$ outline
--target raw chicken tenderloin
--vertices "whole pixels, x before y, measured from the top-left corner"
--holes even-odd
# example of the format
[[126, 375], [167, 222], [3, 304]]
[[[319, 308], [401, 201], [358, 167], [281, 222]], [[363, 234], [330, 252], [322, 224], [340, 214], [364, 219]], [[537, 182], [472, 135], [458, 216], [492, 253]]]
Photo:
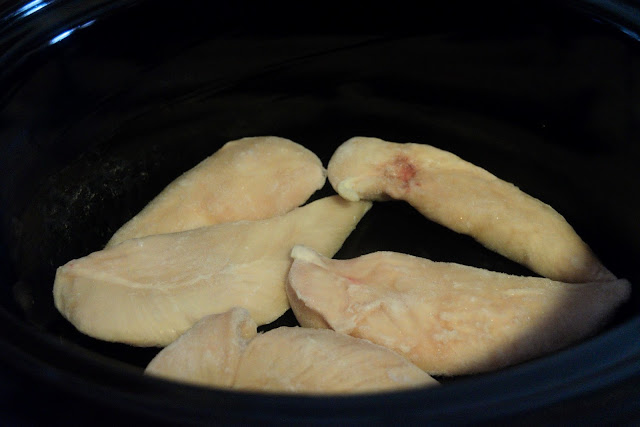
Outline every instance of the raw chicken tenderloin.
[[225, 311], [235, 306], [247, 307], [257, 324], [267, 324], [282, 315], [289, 307], [284, 288], [287, 272], [291, 264], [290, 251], [295, 244], [304, 244], [332, 257], [371, 206], [371, 202], [349, 202], [336, 195], [319, 200], [280, 216], [258, 221], [243, 221], [216, 225], [183, 232], [149, 236], [130, 240], [68, 263], [57, 270], [53, 291], [56, 308], [80, 331], [97, 338], [143, 346], [167, 345], [205, 315]]
[[347, 200], [386, 200], [390, 198], [406, 201], [428, 218], [457, 232], [469, 235], [488, 248], [527, 267], [545, 277], [566, 282], [578, 282], [614, 280], [615, 276], [606, 269], [563, 217], [548, 205], [524, 193], [515, 186], [496, 177], [487, 171], [461, 159], [453, 154], [428, 145], [421, 144], [388, 142], [375, 138], [355, 137], [345, 142], [336, 150], [328, 165], [328, 178], [335, 190]]
[[172, 182], [139, 213], [120, 228], [106, 245], [111, 246], [128, 239], [150, 235], [182, 231], [215, 224], [243, 220], [259, 220], [283, 214], [301, 205], [317, 190], [323, 187], [326, 180], [325, 171], [319, 158], [312, 152], [300, 145], [287, 139], [271, 136], [244, 138], [226, 143], [223, 147]]
[[287, 293], [293, 310], [302, 327], [327, 328], [377, 343], [400, 353], [430, 374], [447, 375], [473, 374], [497, 369], [543, 355], [575, 343], [596, 332], [629, 297], [631, 290], [630, 282], [623, 280], [580, 284], [559, 282], [544, 278], [514, 276], [457, 264], [436, 262], [400, 253], [378, 252], [347, 260], [329, 259], [306, 247], [296, 246], [292, 251], [293, 263], [288, 276]]
[[437, 381], [401, 356], [385, 348], [366, 341], [327, 330], [282, 327], [257, 335], [256, 326], [245, 309], [235, 308], [228, 312], [203, 318], [191, 329], [159, 353], [149, 364], [144, 373], [150, 375], [202, 385], [254, 391], [324, 394], [368, 392], [438, 385]]

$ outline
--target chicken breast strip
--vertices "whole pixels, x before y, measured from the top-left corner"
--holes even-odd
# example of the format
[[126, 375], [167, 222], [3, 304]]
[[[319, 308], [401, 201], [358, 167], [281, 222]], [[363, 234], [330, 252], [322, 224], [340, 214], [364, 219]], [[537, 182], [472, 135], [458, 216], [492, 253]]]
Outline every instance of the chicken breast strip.
[[328, 165], [328, 179], [339, 194], [350, 201], [396, 199], [408, 202], [426, 217], [457, 232], [469, 235], [485, 246], [545, 277], [566, 282], [578, 282], [614, 280], [615, 276], [602, 265], [587, 245], [561, 215], [550, 206], [526, 194], [513, 185], [500, 179], [483, 169], [463, 160], [456, 155], [425, 144], [387, 142], [376, 138], [355, 137], [345, 142], [335, 152]]
[[288, 275], [287, 292], [293, 310], [301, 326], [330, 329], [374, 342], [398, 352], [432, 375], [460, 375], [491, 371], [544, 355], [575, 343], [595, 333], [608, 321], [619, 306], [629, 298], [632, 286], [625, 280], [577, 284], [559, 282], [544, 278], [515, 276], [452, 263], [434, 262], [426, 259], [393, 252], [378, 252], [347, 260], [330, 259], [307, 247], [297, 246], [292, 250], [293, 264]]
[[53, 289], [55, 306], [81, 332], [103, 340], [121, 342], [141, 346], [166, 346], [205, 315], [226, 311], [235, 306], [247, 307], [257, 324], [266, 324], [276, 319], [289, 308], [284, 286], [291, 260], [289, 253], [295, 244], [305, 244], [328, 256], [335, 254], [371, 206], [371, 202], [349, 202], [336, 195], [318, 200], [283, 215], [263, 220], [226, 223], [182, 232], [156, 235], [133, 239], [69, 262], [57, 270]]
[[328, 330], [318, 330], [295, 327], [282, 327], [257, 335], [256, 326], [245, 309], [235, 308], [225, 313], [205, 317], [174, 342], [159, 353], [149, 364], [145, 370], [146, 374], [198, 385], [265, 392], [320, 394], [336, 394], [384, 391], [438, 385], [437, 381], [401, 356], [385, 348], [364, 340], [354, 338]]
[[225, 222], [263, 219], [283, 214], [301, 205], [317, 190], [323, 187], [326, 181], [325, 172], [320, 160], [315, 154], [297, 143], [284, 138], [270, 137], [250, 137], [228, 142], [214, 154], [183, 174], [171, 183], [140, 212], [121, 227], [107, 243], [107, 248], [128, 239], [150, 235], [182, 231]]

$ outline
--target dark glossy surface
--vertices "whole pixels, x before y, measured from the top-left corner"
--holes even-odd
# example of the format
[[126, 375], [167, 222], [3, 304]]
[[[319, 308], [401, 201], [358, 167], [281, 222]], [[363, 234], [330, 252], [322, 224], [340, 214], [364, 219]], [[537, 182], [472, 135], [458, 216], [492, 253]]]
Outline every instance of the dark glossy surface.
[[[640, 51], [635, 39], [572, 8], [556, 4], [508, 7], [501, 3], [434, 5], [428, 17], [407, 9], [344, 10], [332, 7], [311, 11], [293, 4], [296, 20], [266, 6], [215, 7], [184, 1], [179, 8], [168, 2], [88, 2], [83, 9], [69, 8], [69, 2], [58, 1], [0, 30], [0, 46], [11, 46], [0, 59], [0, 335], [7, 365], [29, 373], [27, 384], [44, 384], [54, 393], [58, 388], [117, 413], [187, 420], [232, 419], [389, 421], [431, 419], [442, 421], [480, 420], [527, 415], [530, 420], [567, 416], [574, 418], [638, 416], [640, 373], [640, 303], [636, 292], [606, 332], [567, 351], [491, 375], [451, 380], [439, 389], [378, 396], [321, 399], [220, 392], [180, 386], [143, 377], [139, 373], [156, 351], [97, 341], [78, 333], [54, 309], [51, 291], [56, 266], [100, 248], [111, 234], [174, 178], [233, 138], [270, 134], [290, 138], [314, 150], [326, 164], [337, 145], [355, 134], [432, 144], [472, 161], [555, 207], [570, 222], [614, 273], [640, 284], [636, 263], [640, 256], [639, 203], [635, 195], [639, 184]], [[376, 250], [397, 250], [437, 260], [453, 261], [513, 273], [529, 273], [466, 238], [429, 222], [404, 204], [376, 204], [336, 256], [349, 257]], [[290, 313], [277, 324], [293, 324]], [[28, 388], [15, 387], [16, 393], [28, 394]]]

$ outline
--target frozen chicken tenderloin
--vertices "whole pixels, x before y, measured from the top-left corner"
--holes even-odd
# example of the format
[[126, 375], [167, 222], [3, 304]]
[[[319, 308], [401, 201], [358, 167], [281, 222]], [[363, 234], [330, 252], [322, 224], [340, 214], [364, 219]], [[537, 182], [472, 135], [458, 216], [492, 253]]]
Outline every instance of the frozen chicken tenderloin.
[[544, 278], [515, 276], [452, 263], [434, 262], [426, 259], [393, 252], [377, 252], [346, 260], [329, 259], [306, 247], [296, 246], [292, 251], [293, 262], [288, 277], [287, 292], [294, 314], [302, 326], [329, 329], [374, 342], [398, 352], [432, 375], [461, 375], [491, 371], [544, 355], [575, 343], [597, 332], [630, 296], [631, 286], [627, 280], [586, 283], [563, 283]]
[[117, 245], [69, 262], [57, 270], [53, 289], [55, 306], [79, 331], [96, 338], [142, 346], [163, 346], [170, 343], [205, 315], [227, 311], [232, 307], [240, 306], [249, 310], [253, 319], [260, 325], [272, 322], [290, 308], [284, 288], [287, 273], [291, 264], [290, 251], [295, 244], [305, 244], [328, 256], [334, 255], [371, 206], [371, 202], [349, 202], [337, 195], [318, 200], [283, 215], [263, 220], [226, 223], [177, 233], [163, 234], [128, 240]]
[[228, 142], [215, 153], [173, 181], [139, 213], [121, 227], [108, 242], [107, 246], [112, 246], [125, 240], [150, 235], [182, 231], [215, 224], [243, 220], [259, 220], [283, 214], [301, 205], [317, 190], [323, 187], [326, 181], [324, 169], [319, 158], [312, 152], [301, 145], [287, 139], [272, 136], [262, 137], [250, 137]]
[[389, 142], [375, 138], [355, 137], [342, 144], [333, 155], [328, 165], [328, 179], [339, 194], [349, 200], [405, 200], [426, 217], [459, 233], [469, 235], [485, 246], [545, 277], [566, 282], [578, 282], [614, 280], [615, 276], [602, 265], [587, 245], [561, 215], [550, 206], [526, 194], [513, 185], [500, 179], [483, 169], [463, 160], [454, 154], [423, 144]]
[[438, 385], [435, 380], [404, 358], [385, 348], [372, 343], [328, 330], [319, 330], [294, 327], [281, 327], [262, 334], [256, 334], [256, 326], [245, 309], [235, 308], [226, 313], [205, 317], [176, 341], [161, 351], [150, 363], [144, 373], [150, 375], [207, 386], [265, 392], [320, 394], [337, 394], [393, 390]]

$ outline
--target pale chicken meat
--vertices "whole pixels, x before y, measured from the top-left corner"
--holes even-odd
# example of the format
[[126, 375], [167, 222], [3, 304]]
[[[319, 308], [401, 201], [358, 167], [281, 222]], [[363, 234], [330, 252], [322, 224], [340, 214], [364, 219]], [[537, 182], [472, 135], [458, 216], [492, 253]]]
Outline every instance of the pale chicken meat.
[[111, 246], [132, 238], [187, 230], [214, 224], [244, 220], [259, 220], [283, 214], [301, 205], [317, 190], [324, 186], [326, 179], [325, 171], [320, 160], [313, 152], [294, 142], [283, 138], [270, 136], [266, 137], [250, 137], [228, 142], [215, 153], [173, 181], [140, 212], [116, 231], [106, 246]]
[[437, 381], [398, 354], [373, 343], [331, 331], [293, 327], [281, 327], [262, 334], [257, 333], [255, 324], [247, 311], [241, 308], [234, 308], [227, 312], [205, 317], [174, 342], [158, 353], [145, 370], [145, 374], [188, 383], [212, 387], [265, 392], [323, 394], [337, 394], [384, 391], [438, 385]]
[[606, 324], [619, 306], [629, 298], [631, 287], [627, 280], [587, 283], [564, 283], [544, 278], [515, 276], [452, 263], [435, 262], [405, 254], [390, 252], [377, 252], [346, 260], [329, 259], [306, 247], [296, 246], [292, 251], [293, 263], [290, 270], [286, 289], [293, 310], [302, 327], [327, 328], [377, 343], [398, 352], [432, 375], [457, 375], [487, 372], [537, 357], [573, 344], [593, 334]]
[[245, 308], [233, 308], [226, 312], [206, 316], [197, 322], [174, 341], [162, 350], [153, 358], [145, 369], [145, 373], [152, 375], [187, 383], [227, 388], [232, 387], [238, 370], [240, 359], [249, 341], [257, 335], [257, 326]]
[[175, 233], [154, 235], [130, 240], [69, 262], [57, 270], [53, 291], [56, 308], [80, 331], [97, 338], [143, 346], [167, 345], [205, 315], [222, 312], [236, 306], [246, 307], [259, 325], [274, 321], [290, 307], [283, 287], [291, 261], [289, 254], [295, 244], [306, 244], [327, 256], [333, 256], [371, 206], [371, 202], [349, 202], [336, 195], [318, 200], [283, 215], [263, 220], [232, 222]]
[[428, 218], [459, 233], [470, 235], [486, 247], [529, 268], [542, 276], [566, 282], [578, 282], [614, 280], [615, 276], [604, 267], [588, 246], [562, 216], [550, 206], [526, 194], [515, 186], [468, 162], [453, 154], [425, 144], [395, 143], [375, 138], [355, 137], [342, 144], [331, 158], [327, 168], [329, 181], [339, 194], [349, 200], [383, 200], [394, 199], [406, 201]]

